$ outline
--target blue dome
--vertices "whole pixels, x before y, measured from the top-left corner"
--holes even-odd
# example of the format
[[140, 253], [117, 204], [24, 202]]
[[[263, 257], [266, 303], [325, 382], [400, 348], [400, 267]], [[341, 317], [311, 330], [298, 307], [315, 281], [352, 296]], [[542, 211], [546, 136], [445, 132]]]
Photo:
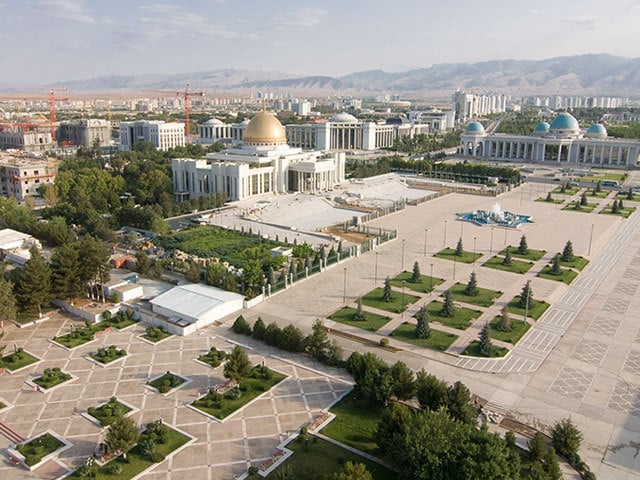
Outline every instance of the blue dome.
[[578, 121], [571, 115], [567, 113], [561, 113], [554, 119], [550, 126], [550, 130], [564, 130], [579, 131], [579, 126]]
[[485, 131], [484, 126], [479, 122], [473, 122], [468, 125], [466, 129], [466, 133], [479, 134], [483, 134]]
[[549, 131], [550, 125], [546, 122], [541, 122], [537, 124], [534, 129], [534, 132], [540, 133]]
[[602, 137], [606, 137], [608, 134], [606, 128], [601, 124], [592, 124], [588, 129], [586, 132], [586, 136]]

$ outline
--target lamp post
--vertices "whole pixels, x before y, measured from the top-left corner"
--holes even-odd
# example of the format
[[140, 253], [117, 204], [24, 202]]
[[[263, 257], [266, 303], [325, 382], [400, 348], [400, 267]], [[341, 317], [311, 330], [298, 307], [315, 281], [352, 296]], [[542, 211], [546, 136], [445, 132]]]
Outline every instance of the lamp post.
[[477, 238], [475, 235], [473, 238], [474, 242], [473, 253], [474, 257], [473, 258], [473, 268], [475, 271], [476, 255], [476, 244]]
[[404, 272], [404, 259], [405, 243], [405, 239], [402, 239], [402, 249], [401, 266], [401, 271]]
[[504, 244], [506, 247], [507, 235], [507, 228], [505, 225], [504, 230], [505, 233], [504, 238]]
[[430, 286], [429, 284], [430, 290], [430, 297], [432, 296], [433, 288], [433, 263], [430, 264], [431, 269], [430, 276]]
[[591, 251], [593, 234], [594, 230], [594, 224], [592, 224], [590, 234], [589, 244], [588, 249], [588, 255], [590, 255]]
[[444, 223], [444, 228], [443, 243], [443, 247], [444, 247], [446, 243], [447, 229], [447, 220], [445, 220]]
[[425, 229], [424, 242], [424, 257], [426, 257], [427, 253], [427, 239], [428, 229]]
[[460, 238], [464, 237], [463, 236], [463, 233], [464, 221], [460, 221], [461, 223], [460, 222], [461, 227], [460, 232]]
[[378, 253], [376, 250], [375, 255], [375, 259], [374, 278], [374, 283], [377, 284], [378, 270]]
[[526, 325], [527, 322], [528, 313], [529, 307], [530, 296], [530, 291], [528, 288], [527, 292], [527, 296], [525, 304], [525, 315], [524, 319]]
[[492, 245], [493, 241], [494, 227], [491, 227], [490, 244], [490, 256], [492, 256]]
[[404, 296], [405, 280], [403, 280], [402, 283], [401, 303], [401, 318], [403, 318], [404, 314]]
[[454, 260], [453, 267], [453, 280], [455, 280], [456, 268], [456, 256], [454, 253], [453, 258], [453, 262]]
[[347, 277], [347, 268], [344, 268], [343, 290], [343, 303], [346, 303], [346, 295]]

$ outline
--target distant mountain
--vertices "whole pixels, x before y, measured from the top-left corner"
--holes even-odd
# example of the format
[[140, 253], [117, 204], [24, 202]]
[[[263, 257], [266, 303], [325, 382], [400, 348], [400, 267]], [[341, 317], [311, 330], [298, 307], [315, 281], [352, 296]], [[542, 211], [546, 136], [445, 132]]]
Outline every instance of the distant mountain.
[[[211, 93], [253, 91], [262, 89], [304, 94], [397, 92], [406, 95], [442, 93], [449, 94], [457, 88], [482, 91], [491, 90], [515, 94], [552, 94], [556, 93], [579, 94], [640, 95], [640, 58], [631, 59], [603, 54], [594, 54], [538, 60], [501, 60], [473, 63], [438, 64], [425, 68], [393, 73], [376, 70], [358, 72], [337, 78], [326, 76], [302, 76], [283, 73], [230, 69], [174, 74], [136, 75], [119, 76], [113, 75], [84, 80], [75, 80], [58, 83], [69, 88], [69, 93], [94, 92], [116, 92], [173, 91], [182, 90], [188, 80], [191, 90], [201, 90]], [[9, 85], [0, 85], [0, 91], [15, 91], [17, 87]]]

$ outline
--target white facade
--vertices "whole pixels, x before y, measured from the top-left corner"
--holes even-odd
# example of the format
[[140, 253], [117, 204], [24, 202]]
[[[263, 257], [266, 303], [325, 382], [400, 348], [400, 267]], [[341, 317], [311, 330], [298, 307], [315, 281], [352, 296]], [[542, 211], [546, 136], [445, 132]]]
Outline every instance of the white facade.
[[50, 150], [54, 147], [50, 127], [37, 127], [32, 130], [24, 130], [18, 126], [14, 128], [7, 128], [0, 130], [0, 149], [15, 149], [27, 152], [45, 152]]
[[167, 123], [163, 121], [133, 121], [133, 122], [120, 122], [120, 150], [131, 150], [136, 142], [143, 141], [152, 143], [158, 150], [165, 151], [176, 147], [185, 145], [185, 124], [177, 122]]
[[460, 91], [456, 91], [453, 96], [453, 110], [455, 114], [456, 122], [463, 123], [474, 117], [495, 113], [506, 112], [510, 97], [502, 94], [483, 94], [469, 93]]
[[109, 146], [111, 142], [111, 122], [104, 119], [83, 119], [75, 121], [61, 121], [58, 130], [57, 139], [62, 142], [69, 141], [76, 145], [87, 147], [92, 147], [96, 139], [100, 146]]
[[20, 202], [24, 201], [26, 197], [38, 196], [37, 188], [42, 184], [52, 184], [56, 177], [58, 166], [57, 160], [50, 158], [41, 159], [10, 155], [5, 155], [0, 157], [0, 191], [2, 195], [7, 198], [14, 197]]

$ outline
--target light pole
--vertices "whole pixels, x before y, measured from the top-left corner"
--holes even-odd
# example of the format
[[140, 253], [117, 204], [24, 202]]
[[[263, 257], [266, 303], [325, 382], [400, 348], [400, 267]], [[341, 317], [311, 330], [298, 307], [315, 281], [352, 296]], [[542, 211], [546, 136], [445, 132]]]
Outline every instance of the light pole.
[[375, 266], [374, 273], [375, 281], [374, 279], [375, 284], [377, 284], [378, 270], [378, 253], [376, 250], [375, 255]]
[[594, 229], [595, 224], [592, 224], [591, 229], [589, 243], [588, 251], [588, 255], [590, 255], [591, 251], [592, 244], [592, 240]]
[[475, 271], [476, 255], [476, 244], [477, 238], [475, 235], [473, 238], [474, 242], [474, 246], [473, 253], [474, 257], [473, 258], [473, 268]]
[[405, 239], [402, 239], [402, 250], [401, 267], [401, 271], [404, 272], [404, 257], [405, 243]]
[[443, 247], [444, 247], [446, 243], [447, 229], [447, 220], [445, 220], [444, 223], [444, 228], [443, 243]]
[[405, 280], [403, 280], [402, 283], [401, 303], [401, 318], [403, 318], [404, 312], [404, 296]]
[[460, 222], [461, 227], [460, 234], [460, 238], [464, 237], [463, 236], [463, 231], [464, 221], [460, 221], [461, 223]]
[[524, 319], [526, 325], [527, 322], [528, 312], [529, 308], [530, 294], [530, 289], [527, 289], [527, 296], [525, 304], [525, 315]]
[[429, 286], [430, 290], [430, 297], [432, 296], [433, 288], [433, 263], [430, 264], [431, 269], [430, 276], [430, 282]]
[[504, 238], [504, 244], [506, 247], [507, 235], [507, 228], [505, 225], [504, 230], [505, 233]]
[[456, 256], [454, 253], [453, 258], [453, 262], [454, 260], [453, 267], [453, 279], [455, 282], [456, 266]]
[[347, 268], [344, 268], [343, 290], [343, 303], [346, 303], [346, 295], [347, 277]]
[[491, 227], [490, 244], [490, 256], [492, 256], [492, 245], [493, 241], [494, 227]]
[[427, 239], [428, 229], [425, 229], [424, 242], [424, 257], [426, 257], [427, 253]]

